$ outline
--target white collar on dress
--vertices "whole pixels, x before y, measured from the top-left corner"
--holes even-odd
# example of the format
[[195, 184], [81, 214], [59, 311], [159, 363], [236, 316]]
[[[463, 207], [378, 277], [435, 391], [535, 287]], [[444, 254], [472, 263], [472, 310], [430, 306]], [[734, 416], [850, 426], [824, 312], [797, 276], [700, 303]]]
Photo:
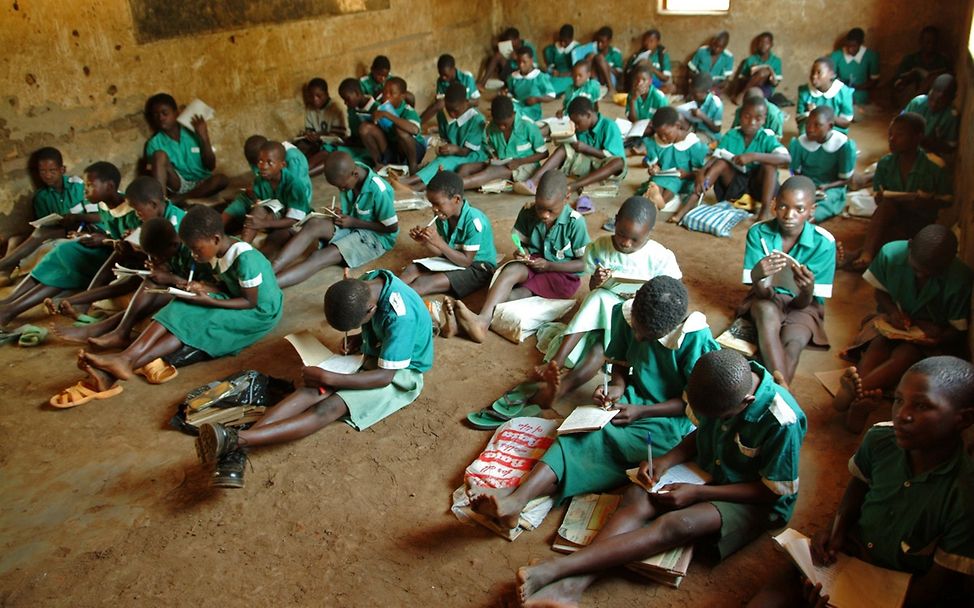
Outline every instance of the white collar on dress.
[[514, 79], [532, 79], [536, 77], [541, 73], [538, 68], [534, 68], [532, 71], [525, 75], [521, 74], [519, 71], [515, 71], [511, 77]]
[[825, 97], [826, 99], [830, 99], [836, 95], [843, 88], [843, 84], [839, 79], [835, 79], [829, 89], [824, 92], [820, 91], [813, 85], [809, 82], [809, 92], [812, 97]]
[[700, 141], [697, 135], [693, 132], [689, 132], [685, 138], [681, 141], [670, 143], [663, 143], [658, 136], [654, 136], [656, 144], [661, 148], [673, 147], [679, 151], [685, 151]]
[[456, 124], [461, 127], [467, 122], [473, 118], [473, 116], [477, 114], [477, 110], [471, 107], [465, 112], [460, 116], [455, 119], [451, 118], [447, 120], [448, 124]]
[[[691, 332], [700, 330], [709, 327], [705, 315], [700, 312], [694, 311], [689, 314], [682, 323], [675, 328], [669, 333], [658, 339], [658, 343], [671, 350], [675, 350], [681, 347], [686, 334]], [[632, 327], [632, 307], [634, 299], [628, 299], [623, 304], [622, 311], [625, 321]]]
[[567, 54], [571, 52], [575, 48], [579, 45], [578, 41], [574, 40], [566, 46], [562, 47], [557, 43], [554, 44], [555, 51], [560, 54]]
[[848, 140], [847, 136], [839, 131], [833, 130], [827, 140], [823, 143], [819, 143], [808, 139], [807, 134], [802, 134], [799, 138], [799, 142], [802, 147], [811, 152], [814, 152], [821, 148], [830, 153], [834, 153], [843, 147]]
[[217, 269], [221, 274], [225, 273], [241, 254], [252, 249], [251, 245], [243, 241], [239, 241], [231, 245], [223, 256], [215, 259], [211, 261], [211, 266]]
[[859, 50], [856, 55], [852, 55], [848, 54], [844, 49], [843, 54], [844, 60], [848, 63], [852, 62], [861, 63], [865, 53], [866, 49], [865, 45], [861, 45]]
[[127, 200], [123, 200], [123, 202], [114, 208], [110, 208], [104, 201], [98, 202], [98, 208], [107, 212], [114, 218], [121, 218], [134, 210], [129, 204]]

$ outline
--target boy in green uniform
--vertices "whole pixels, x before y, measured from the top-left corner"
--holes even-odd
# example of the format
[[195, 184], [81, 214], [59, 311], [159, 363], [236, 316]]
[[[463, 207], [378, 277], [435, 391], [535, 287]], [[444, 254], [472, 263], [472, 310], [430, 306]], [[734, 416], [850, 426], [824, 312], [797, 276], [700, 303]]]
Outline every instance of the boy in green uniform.
[[[957, 239], [949, 229], [939, 224], [931, 224], [922, 229], [910, 241], [895, 241], [885, 244], [862, 277], [874, 288], [878, 312], [865, 318], [860, 333], [843, 353], [844, 358], [859, 364], [847, 369], [833, 404], [837, 411], [846, 412], [846, 427], [853, 432], [860, 433], [871, 410], [877, 406], [882, 394], [892, 389], [908, 367], [926, 356], [964, 352], [964, 340], [968, 327], [972, 285], [972, 270], [957, 257]], [[922, 333], [922, 337], [914, 340], [886, 337], [876, 327], [877, 314], [892, 327], [905, 330], [916, 326]]]
[[398, 77], [391, 77], [386, 81], [383, 96], [383, 103], [371, 113], [374, 122], [363, 122], [359, 128], [359, 135], [375, 166], [404, 163], [408, 165], [409, 173], [413, 175], [426, 152], [426, 141], [421, 134], [420, 117], [405, 98], [407, 87], [406, 81]]
[[693, 461], [713, 478], [705, 486], [673, 482], [652, 493], [637, 485], [629, 485], [621, 504], [591, 543], [572, 554], [518, 569], [518, 591], [523, 607], [578, 605], [585, 590], [606, 570], [686, 545], [702, 544], [724, 559], [768, 530], [784, 526], [792, 515], [799, 487], [799, 453], [807, 428], [806, 418], [791, 394], [773, 382], [771, 375], [757, 363], [748, 363], [741, 354], [731, 350], [722, 350], [703, 354], [690, 375], [686, 391], [688, 417], [698, 427], [667, 453], [639, 466], [638, 480], [651, 487], [672, 466]]
[[555, 496], [560, 502], [579, 494], [611, 490], [626, 483], [626, 469], [639, 465], [646, 453], [646, 437], [651, 434], [654, 456], [661, 456], [678, 445], [693, 428], [686, 416], [683, 398], [691, 372], [702, 354], [718, 350], [704, 315], [698, 312], [688, 314], [688, 295], [685, 287], [678, 279], [659, 275], [641, 286], [633, 299], [616, 305], [613, 310], [612, 335], [604, 357], [616, 363], [606, 393], [600, 384], [593, 396], [595, 404], [619, 410], [610, 423], [598, 431], [559, 436], [529, 474], [514, 488], [492, 489], [471, 486], [467, 489], [474, 510], [497, 521], [503, 527], [516, 528], [522, 510], [532, 500], [541, 496]]
[[613, 31], [609, 26], [602, 26], [594, 35], [597, 51], [591, 58], [592, 67], [598, 80], [608, 89], [608, 95], [613, 95], [618, 87], [623, 76], [623, 57], [621, 51], [612, 45]]
[[799, 86], [798, 92], [796, 121], [800, 133], [804, 133], [806, 120], [810, 111], [815, 107], [824, 105], [834, 109], [836, 129], [846, 134], [854, 118], [853, 90], [836, 77], [834, 63], [830, 57], [820, 57], [813, 62], [809, 83]]
[[773, 34], [769, 32], [763, 32], [756, 37], [754, 44], [755, 52], [743, 60], [737, 71], [736, 91], [737, 90], [735, 103], [739, 106], [744, 92], [754, 87], [761, 89], [764, 97], [769, 98], [773, 96], [777, 87], [782, 82], [782, 64], [781, 59], [771, 51], [774, 43]]
[[[841, 551], [876, 566], [912, 574], [904, 606], [968, 606], [974, 570], [974, 492], [974, 464], [964, 449], [963, 433], [974, 421], [974, 365], [955, 357], [936, 356], [915, 363], [901, 378], [895, 392], [892, 421], [879, 423], [868, 430], [848, 465], [851, 477], [831, 524], [810, 541], [815, 565], [830, 566]], [[830, 602], [819, 586], [797, 581], [793, 571], [771, 588], [764, 590], [748, 606], [752, 608], [789, 607], [799, 605], [823, 606]]]
[[[494, 78], [506, 82], [512, 73], [518, 70], [518, 60], [514, 53], [518, 48], [525, 47], [531, 49], [533, 57], [537, 57], [536, 47], [530, 42], [522, 39], [517, 28], [511, 27], [504, 30], [499, 37], [497, 43], [493, 45], [493, 50], [487, 61], [480, 84], [485, 84], [488, 79]], [[511, 52], [506, 55], [502, 54], [500, 48], [502, 43], [509, 43]]]
[[821, 348], [829, 345], [824, 323], [825, 299], [832, 296], [836, 249], [834, 238], [828, 231], [810, 222], [815, 206], [815, 185], [808, 177], [794, 176], [784, 182], [775, 199], [774, 219], [755, 223], [747, 232], [742, 281], [752, 289], [737, 310], [738, 316], [750, 316], [756, 326], [760, 354], [765, 365], [780, 385], [787, 386], [794, 376], [801, 352], [810, 342]]
[[[762, 90], [758, 88], [750, 88], [745, 93], [745, 100], [753, 98], [765, 100], [766, 114], [765, 122], [763, 128], [771, 130], [780, 140], [783, 136], [784, 120], [784, 115], [781, 109], [775, 104], [765, 99]], [[732, 128], [740, 126], [740, 118], [743, 106], [736, 109]]]
[[652, 73], [646, 65], [640, 65], [635, 68], [631, 77], [631, 85], [626, 104], [628, 120], [633, 123], [643, 120], [651, 119], [657, 109], [669, 105], [669, 101], [664, 93], [657, 88], [652, 86]]
[[938, 28], [931, 26], [926, 26], [920, 31], [919, 42], [919, 48], [916, 52], [905, 55], [897, 69], [892, 86], [895, 106], [901, 105], [904, 94], [906, 99], [910, 99], [916, 95], [928, 90], [937, 76], [951, 71], [952, 60], [938, 49], [942, 35]]
[[387, 80], [391, 75], [391, 64], [388, 57], [383, 55], [376, 55], [373, 60], [370, 67], [369, 73], [359, 79], [359, 84], [363, 93], [368, 96], [379, 102], [383, 99], [384, 91], [384, 86]]
[[507, 79], [505, 85], [507, 93], [515, 100], [515, 106], [520, 113], [536, 121], [540, 121], [542, 117], [542, 104], [556, 100], [556, 92], [552, 85], [550, 76], [535, 67], [533, 50], [528, 47], [522, 47], [515, 50], [518, 68]]
[[514, 256], [515, 260], [502, 266], [488, 293], [480, 314], [475, 314], [461, 301], [456, 302], [459, 326], [474, 342], [483, 342], [489, 329], [495, 307], [502, 302], [525, 298], [533, 295], [554, 299], [572, 298], [580, 285], [579, 275], [584, 269], [584, 251], [590, 240], [583, 217], [567, 205], [568, 193], [567, 177], [559, 172], [550, 172], [541, 179], [533, 205], [526, 205], [519, 213], [514, 225], [515, 242], [521, 244]]
[[853, 89], [853, 103], [860, 105], [868, 103], [870, 99], [870, 90], [874, 89], [879, 83], [880, 72], [878, 55], [875, 51], [864, 46], [865, 32], [859, 27], [849, 30], [841, 48], [832, 52], [830, 56], [834, 64], [837, 78]]
[[485, 130], [485, 147], [490, 160], [486, 162], [464, 164], [457, 168], [457, 173], [464, 177], [464, 189], [475, 189], [495, 180], [508, 180], [519, 181], [529, 178], [540, 166], [540, 162], [549, 156], [543, 136], [533, 120], [516, 112], [511, 98], [506, 96], [496, 96], [491, 103], [491, 121]]
[[550, 78], [551, 85], [557, 96], [563, 94], [571, 85], [571, 73], [573, 65], [572, 52], [579, 44], [574, 38], [574, 29], [572, 25], [566, 24], [560, 28], [555, 42], [543, 48], [543, 55], [546, 71]]
[[[637, 195], [645, 193], [658, 209], [662, 209], [675, 197], [686, 197], [693, 192], [697, 179], [697, 175], [706, 164], [708, 149], [690, 129], [688, 123], [675, 108], [668, 106], [657, 111], [652, 120], [654, 134], [652, 138], [644, 138], [645, 157], [643, 162], [648, 168], [649, 180], [637, 191]], [[677, 223], [691, 207], [688, 198], [684, 198], [679, 209], [669, 221]]]
[[742, 108], [741, 125], [730, 130], [723, 136], [702, 174], [704, 179], [697, 181], [694, 192], [698, 197], [712, 185], [719, 200], [735, 200], [746, 194], [757, 199], [761, 205], [760, 220], [770, 219], [772, 212], [772, 202], [777, 186], [777, 168], [788, 164], [791, 160], [788, 152], [772, 131], [761, 126], [766, 122], [767, 101], [762, 98], [747, 98]]
[[430, 316], [421, 298], [412, 289], [385, 269], [368, 271], [358, 279], [345, 279], [329, 287], [324, 297], [324, 313], [328, 323], [336, 330], [346, 332], [360, 328], [362, 333], [347, 337], [343, 346], [344, 355], [360, 352], [367, 357], [362, 370], [352, 374], [334, 373], [315, 366], [302, 367], [303, 386], [266, 411], [263, 417], [246, 431], [215, 424], [201, 426], [196, 450], [203, 463], [218, 461], [213, 485], [228, 487], [243, 487], [244, 449], [292, 441], [306, 437], [339, 420], [343, 420], [358, 431], [365, 430], [413, 402], [423, 390], [425, 374], [433, 365], [433, 336]]
[[673, 93], [672, 72], [671, 62], [669, 54], [661, 43], [661, 32], [656, 28], [645, 31], [641, 38], [640, 50], [632, 55], [626, 63], [625, 68], [625, 74], [627, 81], [631, 81], [632, 74], [637, 65], [644, 64], [649, 67], [653, 76], [653, 86], [668, 94]]
[[596, 105], [601, 97], [601, 89], [598, 81], [591, 78], [591, 65], [587, 62], [581, 61], [572, 66], [571, 73], [572, 84], [565, 92], [563, 98], [563, 108], [555, 114], [559, 119], [567, 114], [569, 105], [576, 97], [585, 97], [591, 100]]
[[415, 263], [410, 263], [399, 276], [421, 296], [438, 293], [448, 293], [462, 298], [488, 285], [496, 267], [497, 257], [490, 220], [482, 211], [472, 206], [463, 196], [463, 180], [456, 173], [446, 170], [434, 175], [425, 193], [436, 219], [435, 226], [418, 226], [409, 231], [410, 237], [425, 248], [427, 253], [445, 258], [449, 262], [463, 268], [444, 272], [430, 271]]
[[581, 193], [585, 186], [609, 179], [621, 181], [627, 173], [622, 135], [616, 123], [596, 111], [591, 100], [580, 96], [571, 102], [568, 110], [569, 116], [576, 128], [576, 141], [560, 145], [529, 179], [514, 184], [515, 193], [534, 195], [541, 178], [552, 170], [559, 171], [568, 176], [576, 178], [571, 185], [571, 191]]
[[[392, 186], [366, 166], [355, 162], [345, 152], [334, 152], [325, 164], [325, 175], [328, 182], [340, 190], [341, 207], [332, 218], [312, 218], [287, 243], [272, 262], [280, 286], [286, 287], [303, 282], [325, 267], [342, 264], [350, 268], [359, 267], [376, 259], [394, 247], [399, 231]], [[319, 247], [309, 257], [303, 258], [306, 251], [317, 242]]]
[[943, 74], [934, 79], [928, 94], [917, 96], [909, 102], [903, 111], [916, 113], [925, 119], [925, 129], [921, 144], [923, 150], [947, 157], [956, 152], [958, 143], [959, 120], [957, 112], [952, 106], [957, 90], [957, 81], [951, 74]]
[[373, 114], [379, 104], [370, 96], [363, 92], [358, 81], [352, 78], [347, 78], [339, 84], [339, 93], [346, 107], [349, 134], [345, 141], [346, 146], [359, 152], [358, 156], [347, 150], [343, 150], [350, 154], [360, 162], [369, 162], [370, 158], [364, 150], [361, 138], [361, 129], [363, 124], [371, 123]]
[[696, 133], [704, 137], [707, 142], [720, 143], [723, 114], [723, 104], [719, 96], [711, 91], [712, 87], [712, 77], [706, 73], [695, 74], [691, 80], [688, 104], [693, 103], [689, 109], [678, 108], [692, 125]]
[[471, 106], [476, 106], [481, 96], [474, 77], [471, 73], [457, 68], [455, 58], [448, 54], [443, 54], [438, 58], [437, 65], [438, 77], [436, 83], [435, 99], [424, 111], [421, 115], [421, 123], [424, 124], [435, 115], [444, 109], [444, 100], [448, 89], [454, 84], [460, 84], [464, 89]]
[[212, 195], [226, 187], [228, 183], [226, 176], [213, 172], [216, 166], [216, 158], [209, 136], [207, 122], [200, 116], [192, 116], [193, 131], [178, 123], [178, 109], [173, 97], [163, 92], [149, 98], [146, 104], [147, 113], [155, 133], [146, 143], [144, 155], [147, 161], [149, 173], [160, 182], [170, 195], [170, 199], [179, 204], [187, 199]]
[[854, 172], [856, 160], [856, 143], [846, 135], [834, 129], [834, 114], [831, 108], [822, 105], [812, 110], [806, 123], [806, 133], [792, 139], [789, 146], [790, 162], [790, 169], [793, 175], [804, 175], [812, 179], [816, 187], [816, 207], [813, 221], [820, 223], [841, 213], [845, 207], [846, 187]]
[[715, 92], [719, 92], [723, 87], [726, 80], [732, 77], [734, 72], [734, 62], [733, 53], [726, 49], [729, 42], [729, 34], [725, 30], [715, 35], [707, 45], [699, 47], [686, 66], [692, 74], [707, 73], [712, 77]]

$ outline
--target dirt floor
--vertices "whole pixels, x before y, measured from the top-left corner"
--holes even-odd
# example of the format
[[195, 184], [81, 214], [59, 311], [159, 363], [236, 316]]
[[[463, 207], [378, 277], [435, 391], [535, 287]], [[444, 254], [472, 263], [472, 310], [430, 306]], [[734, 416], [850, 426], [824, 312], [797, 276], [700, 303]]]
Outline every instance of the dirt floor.
[[[167, 422], [188, 389], [249, 367], [294, 380], [301, 362], [282, 336], [299, 329], [311, 329], [334, 343], [339, 338], [325, 326], [321, 309], [322, 293], [341, 273], [332, 269], [286, 292], [286, 315], [274, 333], [236, 357], [185, 367], [176, 380], [160, 388], [131, 380], [120, 397], [60, 412], [43, 405], [51, 394], [80, 378], [73, 361], [77, 348], [50, 340], [41, 348], [0, 347], [0, 393], [9, 395], [0, 415], [0, 606], [75, 606], [128, 605], [511, 606], [515, 569], [536, 558], [546, 558], [563, 511], [555, 509], [541, 527], [510, 543], [481, 528], [460, 524], [449, 511], [451, 493], [462, 481], [462, 472], [490, 436], [462, 424], [465, 413], [486, 406], [541, 359], [533, 338], [518, 347], [492, 333], [482, 346], [463, 339], [436, 339], [435, 367], [427, 374], [425, 392], [413, 405], [362, 433], [340, 423], [300, 442], [253, 452], [244, 490], [221, 491], [208, 488], [208, 474], [197, 463], [192, 439], [167, 427]], [[792, 525], [810, 534], [826, 524], [848, 478], [846, 462], [858, 443], [831, 414], [828, 395], [812, 374], [841, 366], [837, 353], [872, 306], [872, 290], [856, 275], [839, 271], [827, 314], [832, 351], [805, 351], [793, 388], [810, 421], [803, 453], [800, 498]], [[788, 566], [765, 537], [718, 565], [695, 560], [680, 590], [661, 587], [629, 574], [608, 574], [588, 591], [583, 606], [739, 606], [770, 574]], [[691, 307], [706, 312], [715, 334], [723, 330], [746, 289], [739, 283], [746, 225], [738, 226], [727, 240], [698, 234], [661, 222], [653, 237], [676, 252], [692, 296]], [[501, 253], [513, 249], [506, 235], [525, 198], [476, 193], [469, 200], [490, 214]], [[862, 152], [860, 170], [885, 152], [887, 116], [875, 112], [852, 129]], [[399, 247], [378, 262], [397, 271], [422, 252], [406, 235], [410, 227], [428, 221], [428, 211], [403, 212]], [[587, 225], [593, 238], [605, 233], [599, 227], [646, 176], [634, 166], [617, 202], [599, 198]], [[866, 226], [861, 220], [835, 219], [824, 224], [840, 240], [857, 245]], [[589, 401], [590, 387], [564, 399], [559, 409]], [[316, 201], [330, 200], [334, 190], [315, 177]], [[25, 316], [25, 321], [48, 323], [39, 309]], [[602, 108], [612, 117], [621, 115], [621, 107]]]

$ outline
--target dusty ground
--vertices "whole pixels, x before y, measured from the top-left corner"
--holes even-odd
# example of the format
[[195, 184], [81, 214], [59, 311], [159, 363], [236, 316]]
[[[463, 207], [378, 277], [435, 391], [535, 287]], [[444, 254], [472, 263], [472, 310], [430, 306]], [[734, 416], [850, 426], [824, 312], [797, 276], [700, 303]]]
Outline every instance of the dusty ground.
[[[541, 358], [532, 340], [518, 347], [493, 334], [482, 346], [460, 339], [436, 340], [436, 362], [418, 402], [364, 433], [339, 423], [303, 441], [254, 453], [243, 491], [213, 491], [196, 461], [192, 440], [165, 425], [186, 390], [246, 367], [293, 379], [300, 362], [282, 336], [307, 327], [335, 340], [324, 326], [320, 306], [323, 292], [340, 274], [331, 270], [286, 293], [286, 316], [273, 334], [237, 357], [192, 366], [162, 388], [131, 380], [120, 397], [60, 412], [43, 405], [51, 394], [79, 378], [72, 361], [77, 348], [52, 342], [34, 350], [0, 346], [0, 394], [8, 395], [0, 415], [0, 606], [64, 606], [137, 605], [510, 606], [515, 568], [533, 559], [552, 556], [549, 546], [562, 514], [556, 509], [541, 528], [509, 543], [480, 528], [461, 525], [449, 512], [450, 494], [489, 435], [460, 423], [467, 412], [484, 407]], [[825, 524], [848, 478], [845, 463], [858, 442], [830, 415], [827, 394], [811, 373], [840, 366], [836, 354], [872, 302], [871, 290], [855, 275], [840, 272], [828, 311], [828, 327], [834, 346], [830, 352], [805, 351], [793, 389], [809, 418], [809, 433], [803, 451], [801, 496], [792, 525], [811, 532]], [[679, 591], [660, 587], [628, 574], [607, 576], [587, 594], [584, 606], [739, 606], [769, 574], [787, 564], [765, 537], [716, 567], [697, 560]], [[745, 226], [736, 227], [732, 239], [717, 239], [660, 222], [654, 237], [676, 252], [692, 295], [692, 306], [705, 312], [717, 334], [746, 290], [739, 283]], [[507, 232], [525, 198], [474, 194], [469, 198], [492, 217], [500, 251], [511, 253]], [[885, 117], [874, 115], [853, 129], [865, 166], [885, 151]], [[379, 262], [397, 270], [420, 251], [405, 236], [408, 228], [428, 219], [426, 212], [408, 212], [401, 215], [400, 247]], [[841, 240], [860, 241], [864, 223], [839, 218], [825, 224]], [[621, 201], [602, 201], [587, 223], [593, 238]], [[621, 193], [626, 197], [646, 173], [633, 169]], [[333, 190], [316, 177], [316, 198], [329, 201]], [[562, 405], [587, 401], [581, 391]], [[31, 321], [45, 321], [37, 310], [26, 317]], [[605, 110], [617, 117], [620, 107]]]

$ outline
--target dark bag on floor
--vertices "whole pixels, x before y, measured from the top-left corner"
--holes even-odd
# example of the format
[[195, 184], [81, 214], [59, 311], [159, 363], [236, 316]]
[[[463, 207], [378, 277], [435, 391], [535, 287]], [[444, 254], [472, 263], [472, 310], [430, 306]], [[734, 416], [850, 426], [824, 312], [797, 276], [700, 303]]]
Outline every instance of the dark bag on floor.
[[[170, 425], [183, 432], [194, 436], [198, 434], [198, 429], [186, 421], [186, 414], [191, 402], [201, 398], [208, 398], [212, 400], [204, 409], [213, 408], [225, 409], [240, 406], [260, 406], [269, 407], [294, 390], [294, 385], [290, 381], [272, 377], [254, 370], [244, 370], [230, 375], [220, 380], [214, 381], [196, 388], [188, 393], [178, 407], [178, 411], [170, 421]], [[207, 397], [207, 393], [223, 385], [217, 392]]]

